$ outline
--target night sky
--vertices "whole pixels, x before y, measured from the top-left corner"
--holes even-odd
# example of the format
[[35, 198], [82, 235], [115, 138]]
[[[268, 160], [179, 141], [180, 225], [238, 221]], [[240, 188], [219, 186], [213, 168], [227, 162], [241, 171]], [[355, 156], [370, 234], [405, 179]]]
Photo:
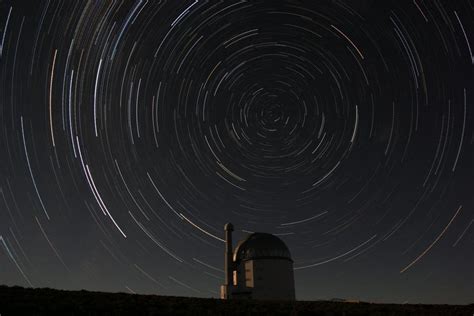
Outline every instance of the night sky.
[[233, 222], [236, 241], [255, 231], [274, 233], [288, 244], [294, 260], [297, 299], [309, 300], [343, 298], [376, 302], [443, 303], [474, 303], [474, 2], [468, 0], [334, 1], [204, 1], [40, 1], [0, 1], [0, 284], [218, 298], [219, 285], [223, 283], [224, 223]]

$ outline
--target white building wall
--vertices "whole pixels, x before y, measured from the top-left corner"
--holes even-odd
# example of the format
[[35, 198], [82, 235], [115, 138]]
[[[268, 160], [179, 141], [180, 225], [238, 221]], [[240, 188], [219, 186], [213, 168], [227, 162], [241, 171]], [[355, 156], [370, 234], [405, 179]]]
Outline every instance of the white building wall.
[[252, 298], [256, 299], [295, 300], [294, 278], [293, 265], [291, 261], [283, 259], [257, 259], [245, 262], [250, 266], [251, 264], [252, 269], [247, 269], [253, 275], [245, 278], [248, 280], [251, 279], [253, 287], [252, 289]]

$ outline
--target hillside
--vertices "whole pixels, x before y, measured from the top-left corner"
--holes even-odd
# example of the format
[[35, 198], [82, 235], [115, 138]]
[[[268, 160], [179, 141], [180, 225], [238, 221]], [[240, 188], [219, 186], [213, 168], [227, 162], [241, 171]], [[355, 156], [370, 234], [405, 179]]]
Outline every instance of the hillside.
[[470, 316], [474, 315], [474, 305], [463, 306], [445, 305], [411, 305], [381, 304], [316, 301], [311, 302], [305, 301], [291, 302], [269, 301], [224, 301], [216, 299], [209, 299], [182, 297], [173, 297], [150, 295], [137, 295], [121, 293], [108, 293], [83, 291], [66, 291], [50, 289], [35, 289], [15, 287], [0, 286], [0, 316], [19, 315], [131, 315], [135, 316], [144, 315], [335, 315], [417, 315], [462, 315]]

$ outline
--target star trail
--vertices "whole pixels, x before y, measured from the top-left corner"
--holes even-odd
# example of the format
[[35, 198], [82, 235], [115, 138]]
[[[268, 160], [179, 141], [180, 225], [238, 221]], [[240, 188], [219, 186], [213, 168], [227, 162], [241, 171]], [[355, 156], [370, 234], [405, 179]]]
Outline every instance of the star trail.
[[273, 233], [287, 242], [294, 260], [297, 299], [312, 300], [340, 297], [374, 302], [471, 304], [474, 300], [474, 79], [474, 3], [468, 0], [450, 1], [297, 0], [215, 1], [65, 1], [46, 0], [40, 1], [0, 1], [0, 284], [187, 296], [216, 297], [223, 281], [224, 223], [233, 222], [237, 240], [255, 231]]

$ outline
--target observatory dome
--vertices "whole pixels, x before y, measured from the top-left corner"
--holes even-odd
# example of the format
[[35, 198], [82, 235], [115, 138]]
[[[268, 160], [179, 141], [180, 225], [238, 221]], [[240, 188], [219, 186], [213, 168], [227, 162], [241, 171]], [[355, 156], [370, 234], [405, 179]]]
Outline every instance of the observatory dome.
[[234, 262], [259, 259], [286, 259], [292, 261], [290, 251], [284, 242], [279, 238], [271, 234], [265, 233], [252, 233], [245, 239], [239, 242], [234, 252]]

